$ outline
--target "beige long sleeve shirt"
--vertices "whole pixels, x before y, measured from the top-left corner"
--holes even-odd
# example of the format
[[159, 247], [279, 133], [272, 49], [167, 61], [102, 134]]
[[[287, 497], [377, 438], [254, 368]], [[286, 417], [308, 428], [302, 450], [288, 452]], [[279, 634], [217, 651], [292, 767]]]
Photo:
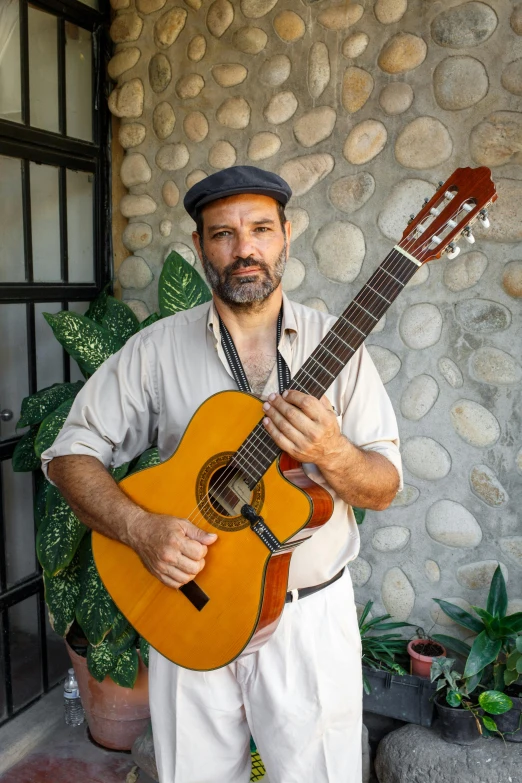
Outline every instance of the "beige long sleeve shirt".
[[[69, 415], [53, 446], [42, 454], [43, 470], [54, 457], [66, 455], [89, 455], [97, 458], [107, 467], [116, 467], [132, 459], [157, 442], [162, 462], [173, 454], [194, 412], [210, 396], [218, 392], [237, 388], [221, 345], [218, 314], [210, 302], [161, 320], [130, 339], [120, 351], [108, 359], [87, 382], [76, 398]], [[343, 434], [358, 447], [379, 452], [394, 464], [402, 478], [397, 423], [390, 401], [368, 352], [362, 346], [330, 387], [327, 395], [335, 410]], [[334, 500], [334, 511], [329, 521], [310, 539], [298, 547], [292, 557], [288, 589], [317, 585], [329, 579], [359, 553], [359, 534], [352, 509], [328, 486], [315, 464], [304, 464], [304, 469], [311, 478], [328, 489]], [[337, 318], [291, 301], [283, 295], [284, 305], [282, 331], [279, 349], [294, 376]], [[279, 390], [275, 366], [263, 391], [262, 399]]]

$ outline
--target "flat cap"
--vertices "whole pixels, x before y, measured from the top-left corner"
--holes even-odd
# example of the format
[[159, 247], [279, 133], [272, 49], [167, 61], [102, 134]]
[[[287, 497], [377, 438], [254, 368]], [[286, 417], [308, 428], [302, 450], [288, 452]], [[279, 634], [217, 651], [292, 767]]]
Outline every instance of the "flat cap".
[[189, 189], [184, 198], [184, 207], [191, 217], [195, 220], [202, 207], [213, 201], [230, 196], [246, 193], [265, 195], [273, 198], [285, 206], [292, 194], [291, 189], [287, 182], [274, 173], [251, 166], [234, 166], [222, 170], [205, 178], [194, 185]]

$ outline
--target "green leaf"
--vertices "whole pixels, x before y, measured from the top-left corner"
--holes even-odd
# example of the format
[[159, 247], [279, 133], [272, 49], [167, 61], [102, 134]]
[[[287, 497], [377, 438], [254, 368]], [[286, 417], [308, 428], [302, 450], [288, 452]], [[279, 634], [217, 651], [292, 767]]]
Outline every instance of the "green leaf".
[[80, 548], [81, 578], [81, 593], [76, 609], [76, 617], [89, 642], [94, 645], [100, 644], [114, 624], [118, 611], [102, 582], [97, 571], [93, 556], [91, 542], [91, 535], [84, 537]]
[[517, 636], [515, 643], [517, 651], [522, 653], [522, 636]]
[[475, 675], [464, 680], [463, 690], [467, 696], [473, 693], [479, 685], [484, 674], [484, 671], [480, 671]]
[[55, 487], [51, 487], [48, 494], [47, 508], [51, 505], [38, 531], [36, 541], [36, 548], [38, 559], [47, 576], [55, 576], [70, 564], [87, 529], [77, 518], [68, 504]]
[[454, 708], [459, 707], [462, 701], [462, 695], [457, 691], [453, 690], [449, 690], [446, 696], [446, 700], [449, 705]]
[[513, 635], [522, 631], [522, 612], [518, 612], [503, 618], [500, 622], [500, 629], [504, 635]]
[[148, 669], [149, 663], [149, 653], [150, 647], [149, 642], [142, 637], [139, 637], [139, 648], [142, 660]]
[[45, 318], [51, 327], [56, 338], [70, 355], [88, 374], [92, 374], [103, 362], [123, 346], [124, 341], [115, 337], [108, 330], [86, 317], [70, 311], [63, 311], [55, 315], [43, 313]]
[[97, 297], [97, 298], [92, 301], [85, 315], [89, 319], [99, 324], [101, 324], [105, 315], [111, 283], [108, 283], [103, 289]]
[[363, 610], [359, 619], [359, 628], [362, 630], [364, 626], [364, 622], [366, 618], [370, 612], [373, 605], [373, 601], [369, 600], [366, 604]]
[[12, 458], [12, 467], [14, 472], [28, 472], [38, 470], [41, 466], [41, 461], [39, 457], [35, 452], [35, 443], [39, 427], [35, 426], [22, 436], [15, 446]]
[[20, 420], [18, 421], [17, 428], [39, 424], [48, 415], [58, 408], [65, 400], [75, 397], [84, 384], [81, 380], [74, 383], [57, 383], [25, 398], [22, 402]]
[[371, 693], [371, 686], [369, 681], [366, 675], [364, 673], [363, 676], [363, 684], [364, 692], [368, 695], [372, 694]]
[[47, 497], [48, 490], [53, 486], [45, 478], [40, 470], [36, 475], [36, 491], [34, 497], [33, 511], [36, 530], [40, 528], [42, 522], [46, 515]]
[[455, 605], [443, 600], [434, 598], [434, 600], [441, 608], [445, 614], [460, 625], [470, 629], [476, 633], [479, 633], [484, 630], [484, 624], [479, 620], [474, 617], [468, 612]]
[[68, 567], [61, 571], [58, 575], [51, 577], [44, 573], [43, 577], [45, 592], [45, 600], [48, 607], [50, 623], [56, 633], [63, 637], [67, 634], [75, 618], [75, 609], [80, 593], [80, 567], [79, 556], [76, 555]]
[[517, 681], [519, 676], [517, 671], [511, 671], [506, 669], [504, 673], [504, 682], [505, 686], [508, 686]]
[[136, 648], [133, 646], [121, 653], [118, 657], [115, 665], [110, 672], [110, 676], [115, 683], [123, 687], [133, 688], [137, 678], [139, 661]]
[[471, 649], [471, 646], [457, 638], [443, 634], [434, 634], [431, 638], [440, 643], [447, 649], [467, 658]]
[[211, 299], [210, 290], [201, 276], [180, 254], [172, 251], [165, 260], [159, 280], [158, 291], [160, 314], [164, 317], [190, 309]]
[[474, 606], [470, 607], [475, 611], [478, 616], [483, 620], [486, 630], [490, 630], [492, 624], [496, 618], [487, 611], [479, 607]]
[[362, 524], [365, 518], [366, 514], [366, 510], [361, 508], [356, 507], [352, 507], [354, 514], [355, 520], [358, 525]]
[[105, 640], [95, 647], [89, 645], [87, 649], [87, 661], [88, 669], [91, 674], [98, 682], [102, 682], [109, 673], [115, 666], [117, 661], [117, 657], [111, 649], [107, 641]]
[[102, 326], [106, 328], [109, 333], [119, 340], [125, 342], [138, 331], [139, 325], [138, 319], [130, 307], [122, 301], [110, 296], [107, 299], [107, 307], [102, 322]]
[[468, 677], [472, 676], [480, 671], [495, 660], [501, 648], [501, 640], [494, 640], [489, 638], [486, 631], [482, 631], [474, 641], [465, 666], [464, 677]]
[[63, 426], [75, 399], [71, 398], [65, 400], [58, 408], [47, 416], [42, 422], [39, 427], [34, 446], [36, 454], [40, 458], [44, 451], [51, 447]]
[[500, 565], [498, 565], [494, 573], [489, 590], [487, 602], [487, 610], [490, 614], [500, 618], [505, 618], [508, 602], [506, 586]]
[[125, 650], [136, 643], [137, 638], [137, 634], [133, 627], [126, 621], [126, 625], [121, 632], [115, 625], [111, 630], [106, 638], [109, 645], [112, 651], [115, 655], [118, 655]]
[[140, 471], [160, 464], [159, 452], [157, 447], [154, 447], [143, 452], [135, 463], [131, 467], [129, 474], [133, 474]]
[[490, 714], [497, 715], [503, 714], [513, 707], [513, 701], [505, 694], [495, 690], [488, 690], [490, 691], [485, 691], [480, 694], [478, 700], [481, 707]]
[[492, 731], [494, 732], [498, 731], [496, 722], [493, 719], [486, 715], [485, 715], [481, 718], [484, 724], [484, 725], [488, 731]]
[[522, 674], [522, 658], [519, 658], [516, 663], [516, 670], [518, 674]]
[[522, 659], [522, 654], [516, 650], [508, 656], [506, 665], [508, 670], [512, 671], [516, 671], [517, 665], [518, 660]]
[[160, 320], [161, 316], [155, 312], [150, 315], [143, 321], [139, 324], [138, 331], [142, 331], [144, 329]]
[[110, 473], [115, 480], [117, 482], [121, 481], [127, 474], [131, 463], [127, 462], [115, 468], [110, 468]]

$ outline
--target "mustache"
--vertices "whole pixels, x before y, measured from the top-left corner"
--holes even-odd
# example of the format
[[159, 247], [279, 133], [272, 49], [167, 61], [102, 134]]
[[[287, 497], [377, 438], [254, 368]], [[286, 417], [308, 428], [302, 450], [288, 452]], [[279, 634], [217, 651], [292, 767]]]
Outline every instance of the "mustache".
[[252, 256], [244, 258], [239, 258], [226, 268], [225, 273], [227, 277], [231, 275], [235, 272], [243, 268], [247, 268], [252, 266], [256, 266], [264, 271], [268, 271], [268, 265], [263, 261], [256, 259]]

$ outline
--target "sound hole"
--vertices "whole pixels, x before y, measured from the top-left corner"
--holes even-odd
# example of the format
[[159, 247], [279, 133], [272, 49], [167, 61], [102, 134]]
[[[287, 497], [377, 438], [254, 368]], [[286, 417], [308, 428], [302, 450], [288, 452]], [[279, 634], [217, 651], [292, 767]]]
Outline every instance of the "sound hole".
[[264, 498], [264, 486], [261, 480], [252, 491], [243, 479], [240, 471], [229, 464], [234, 454], [230, 452], [224, 452], [213, 457], [205, 464], [199, 474], [196, 489], [198, 504], [206, 520], [220, 530], [235, 531], [249, 526], [249, 522], [241, 516], [241, 508], [246, 503], [252, 505], [256, 509], [256, 513], [260, 513]]
[[210, 478], [208, 493], [210, 503], [215, 510], [220, 514], [224, 516], [233, 517], [240, 515], [242, 506], [251, 502], [252, 495], [251, 491], [244, 481], [240, 472], [228, 466], [226, 466], [217, 470]]

